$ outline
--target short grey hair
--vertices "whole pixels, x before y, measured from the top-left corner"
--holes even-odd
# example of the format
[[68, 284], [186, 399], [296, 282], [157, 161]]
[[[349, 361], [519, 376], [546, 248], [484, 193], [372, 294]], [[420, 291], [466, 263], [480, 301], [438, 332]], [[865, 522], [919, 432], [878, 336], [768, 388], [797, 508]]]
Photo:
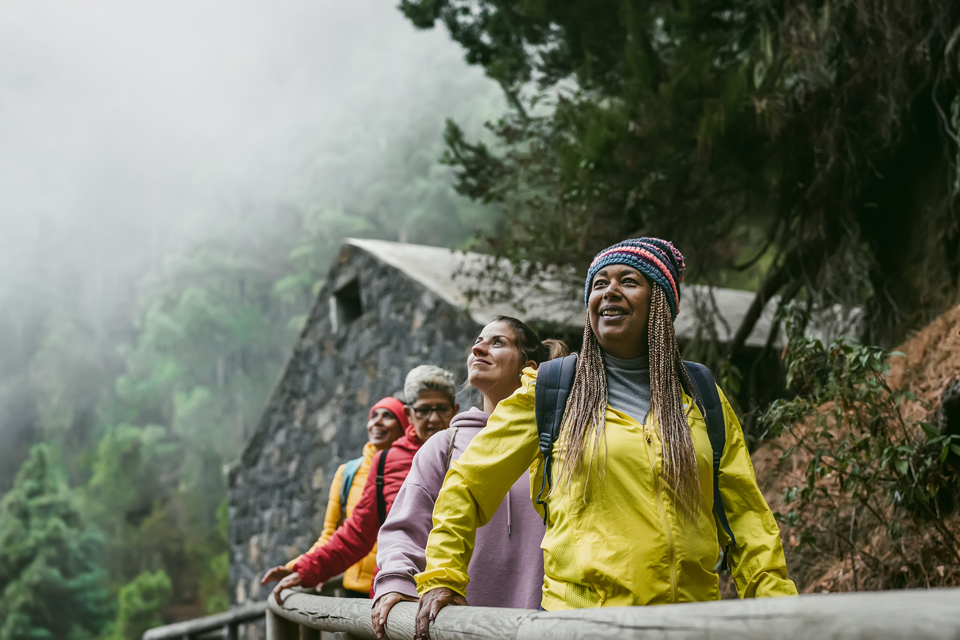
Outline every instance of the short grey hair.
[[444, 392], [449, 396], [451, 403], [455, 403], [456, 392], [454, 375], [450, 372], [434, 365], [421, 365], [410, 371], [406, 377], [404, 387], [404, 394], [407, 404], [413, 404], [422, 391], [433, 390]]

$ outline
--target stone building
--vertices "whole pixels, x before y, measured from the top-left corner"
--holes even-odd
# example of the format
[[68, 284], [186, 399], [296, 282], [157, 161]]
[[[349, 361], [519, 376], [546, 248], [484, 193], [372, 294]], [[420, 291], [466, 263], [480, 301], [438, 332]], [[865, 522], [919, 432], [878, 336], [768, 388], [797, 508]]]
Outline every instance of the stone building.
[[[466, 351], [483, 325], [499, 314], [514, 315], [545, 329], [544, 333], [567, 338], [577, 348], [585, 318], [579, 291], [568, 293], [548, 271], [518, 283], [505, 293], [506, 303], [472, 303], [467, 292], [484, 284], [471, 275], [484, 257], [439, 248], [370, 240], [347, 240], [342, 247], [290, 357], [267, 402], [263, 415], [236, 463], [229, 469], [230, 567], [231, 601], [235, 604], [264, 597], [269, 591], [258, 584], [266, 568], [284, 563], [309, 547], [321, 530], [330, 483], [339, 464], [358, 455], [366, 439], [365, 425], [368, 407], [381, 397], [399, 394], [407, 371], [426, 362], [452, 370], [460, 381], [465, 380]], [[722, 342], [734, 331], [753, 297], [752, 293], [715, 289], [713, 298], [721, 319], [715, 328]], [[752, 349], [764, 346], [771, 326], [771, 311], [764, 314], [747, 343]], [[689, 340], [694, 335], [692, 304], [687, 303], [676, 324], [680, 340]], [[685, 288], [686, 301], [704, 292], [694, 286]], [[468, 406], [471, 399], [463, 396], [460, 406]]]

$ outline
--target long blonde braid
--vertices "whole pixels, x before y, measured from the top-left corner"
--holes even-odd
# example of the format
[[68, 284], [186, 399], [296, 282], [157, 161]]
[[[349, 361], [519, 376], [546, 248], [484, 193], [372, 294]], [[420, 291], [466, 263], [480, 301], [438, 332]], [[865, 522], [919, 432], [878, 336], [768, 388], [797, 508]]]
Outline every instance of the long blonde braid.
[[[680, 515], [695, 519], [702, 505], [702, 496], [697, 469], [696, 457], [684, 408], [682, 390], [685, 386], [694, 398], [693, 385], [682, 359], [677, 341], [668, 300], [662, 288], [653, 286], [651, 295], [648, 330], [651, 384], [651, 400], [650, 415], [656, 419], [662, 446], [662, 484], [673, 490]], [[588, 318], [584, 330], [583, 346], [578, 360], [576, 374], [564, 415], [559, 440], [561, 444], [562, 462], [555, 487], [567, 489], [576, 475], [584, 477], [584, 501], [590, 476], [596, 461], [598, 477], [602, 481], [606, 451], [605, 418], [608, 398], [606, 376], [602, 352]], [[584, 460], [588, 447], [593, 449], [590, 464], [584, 469]]]
[[583, 345], [577, 361], [577, 368], [572, 388], [566, 407], [558, 440], [561, 445], [562, 462], [556, 486], [569, 485], [575, 475], [583, 473], [589, 478], [590, 469], [581, 469], [589, 442], [593, 445], [593, 458], [602, 477], [604, 466], [601, 462], [601, 453], [605, 453], [605, 418], [608, 395], [606, 377], [601, 348], [592, 330], [588, 316], [584, 331]]
[[696, 456], [690, 432], [687, 416], [693, 405], [685, 412], [683, 402], [683, 388], [687, 388], [692, 399], [696, 401], [694, 386], [681, 356], [666, 295], [660, 287], [653, 287], [648, 329], [650, 362], [651, 396], [650, 415], [656, 418], [662, 447], [662, 476], [667, 486], [673, 489], [680, 514], [694, 518], [698, 515], [702, 502]]

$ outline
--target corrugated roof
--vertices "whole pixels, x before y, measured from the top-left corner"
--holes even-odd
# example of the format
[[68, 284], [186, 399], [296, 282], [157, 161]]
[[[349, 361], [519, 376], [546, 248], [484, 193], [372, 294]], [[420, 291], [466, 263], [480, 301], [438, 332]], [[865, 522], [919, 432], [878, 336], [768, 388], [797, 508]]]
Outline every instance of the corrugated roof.
[[[581, 297], [582, 290], [572, 291], [548, 268], [535, 283], [518, 279], [510, 284], [508, 300], [489, 304], [480, 296], [470, 300], [466, 291], [487, 291], [489, 286], [474, 275], [490, 260], [489, 256], [437, 247], [394, 242], [351, 238], [345, 243], [359, 248], [400, 271], [449, 303], [467, 311], [477, 323], [486, 324], [499, 315], [515, 316], [527, 321], [549, 321], [578, 329], [583, 327], [585, 315]], [[696, 305], [711, 305], [709, 296], [712, 291], [717, 314], [714, 330], [722, 343], [732, 340], [754, 297], [753, 292], [691, 284], [681, 286], [682, 309], [675, 322], [678, 337], [683, 340], [696, 338]], [[747, 347], [761, 348], [766, 344], [777, 305], [777, 298], [768, 303], [746, 342]], [[775, 343], [782, 345], [782, 338]]]

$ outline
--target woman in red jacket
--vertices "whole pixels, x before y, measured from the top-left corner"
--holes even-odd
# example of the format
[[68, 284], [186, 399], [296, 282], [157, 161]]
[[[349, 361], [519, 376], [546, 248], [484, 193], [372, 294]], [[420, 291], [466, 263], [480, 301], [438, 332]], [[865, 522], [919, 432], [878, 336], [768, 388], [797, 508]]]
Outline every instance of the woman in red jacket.
[[[414, 455], [430, 436], [446, 429], [459, 408], [455, 401], [455, 387], [453, 374], [432, 365], [422, 365], [412, 370], [407, 376], [403, 392], [410, 403], [403, 409], [411, 425], [405, 435], [394, 442], [391, 448], [377, 453], [371, 463], [371, 470], [364, 485], [363, 494], [350, 516], [325, 545], [303, 555], [294, 566], [294, 571], [278, 583], [273, 592], [278, 603], [282, 604], [281, 591], [296, 586], [312, 587], [339, 574], [369, 553], [376, 542], [379, 530], [411, 466]], [[383, 477], [383, 489], [378, 493], [376, 482], [378, 476]]]

